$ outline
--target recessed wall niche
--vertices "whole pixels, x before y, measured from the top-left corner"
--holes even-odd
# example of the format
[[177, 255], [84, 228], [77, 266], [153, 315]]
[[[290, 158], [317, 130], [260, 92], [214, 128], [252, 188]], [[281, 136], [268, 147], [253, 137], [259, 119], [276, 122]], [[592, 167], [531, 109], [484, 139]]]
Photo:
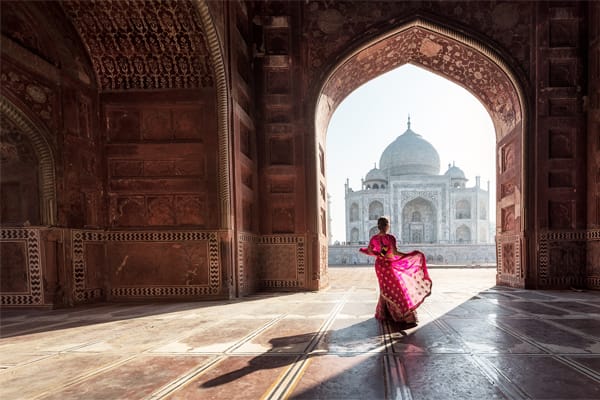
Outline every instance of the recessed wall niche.
[[271, 138], [269, 141], [269, 147], [270, 153], [269, 153], [271, 165], [293, 165], [293, 143], [291, 138]]

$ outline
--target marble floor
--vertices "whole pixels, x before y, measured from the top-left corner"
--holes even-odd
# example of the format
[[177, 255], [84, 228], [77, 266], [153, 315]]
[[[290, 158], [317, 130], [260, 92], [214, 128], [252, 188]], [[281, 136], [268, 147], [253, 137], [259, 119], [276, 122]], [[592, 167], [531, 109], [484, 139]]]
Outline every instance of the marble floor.
[[51, 311], [2, 309], [0, 349], [0, 399], [285, 399], [566, 399], [600, 399], [600, 291], [529, 291], [494, 286], [494, 269], [432, 269], [433, 293], [420, 309], [420, 325], [403, 331], [396, 325], [379, 323], [372, 317], [377, 298], [376, 281], [372, 267], [331, 267], [331, 288], [318, 292], [304, 293], [260, 294], [239, 300], [202, 303], [106, 304]]

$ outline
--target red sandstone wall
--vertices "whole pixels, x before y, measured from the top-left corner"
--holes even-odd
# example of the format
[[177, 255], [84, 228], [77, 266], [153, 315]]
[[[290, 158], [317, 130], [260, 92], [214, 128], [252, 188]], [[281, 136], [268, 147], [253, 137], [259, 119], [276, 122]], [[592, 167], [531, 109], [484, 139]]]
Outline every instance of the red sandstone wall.
[[587, 123], [587, 170], [588, 176], [587, 181], [588, 185], [587, 196], [587, 251], [586, 274], [588, 287], [600, 289], [600, 164], [600, 21], [600, 2], [590, 2], [588, 13], [589, 28], [588, 47], [588, 79], [587, 110], [588, 114]]

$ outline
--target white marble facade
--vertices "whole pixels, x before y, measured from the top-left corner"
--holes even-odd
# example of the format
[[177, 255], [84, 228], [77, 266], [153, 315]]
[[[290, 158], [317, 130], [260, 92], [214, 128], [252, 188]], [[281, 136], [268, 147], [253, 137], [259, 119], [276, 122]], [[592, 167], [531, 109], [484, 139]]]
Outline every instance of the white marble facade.
[[377, 232], [377, 219], [381, 216], [389, 217], [391, 224], [391, 231], [397, 238], [399, 243], [430, 244], [487, 244], [493, 242], [489, 208], [489, 181], [486, 190], [481, 188], [479, 176], [473, 187], [465, 186], [468, 180], [462, 170], [454, 165], [448, 165], [448, 170], [440, 176], [440, 163], [439, 156], [435, 148], [418, 134], [411, 130], [409, 118], [408, 129], [386, 148], [381, 156], [379, 166], [368, 172], [362, 182], [362, 190], [354, 191], [346, 182], [345, 189], [346, 221], [346, 243], [351, 244], [367, 242], [371, 236]]

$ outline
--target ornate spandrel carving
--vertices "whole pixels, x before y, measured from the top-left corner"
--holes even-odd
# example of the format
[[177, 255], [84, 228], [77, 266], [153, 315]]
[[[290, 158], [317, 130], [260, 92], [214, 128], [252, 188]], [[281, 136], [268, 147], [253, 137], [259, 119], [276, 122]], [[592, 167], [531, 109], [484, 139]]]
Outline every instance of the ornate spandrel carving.
[[548, 204], [548, 216], [549, 224], [550, 228], [557, 229], [572, 228], [573, 223], [572, 216], [573, 206], [572, 202], [562, 202], [550, 201]]
[[401, 207], [403, 208], [408, 202], [418, 198], [422, 198], [429, 201], [433, 204], [438, 204], [439, 192], [435, 191], [401, 191]]
[[3, 59], [0, 80], [2, 84], [2, 89], [11, 93], [35, 113], [48, 127], [52, 128], [56, 127], [55, 121], [57, 116], [55, 115], [56, 101], [56, 96], [52, 88], [40, 82], [19, 68], [4, 60]]

